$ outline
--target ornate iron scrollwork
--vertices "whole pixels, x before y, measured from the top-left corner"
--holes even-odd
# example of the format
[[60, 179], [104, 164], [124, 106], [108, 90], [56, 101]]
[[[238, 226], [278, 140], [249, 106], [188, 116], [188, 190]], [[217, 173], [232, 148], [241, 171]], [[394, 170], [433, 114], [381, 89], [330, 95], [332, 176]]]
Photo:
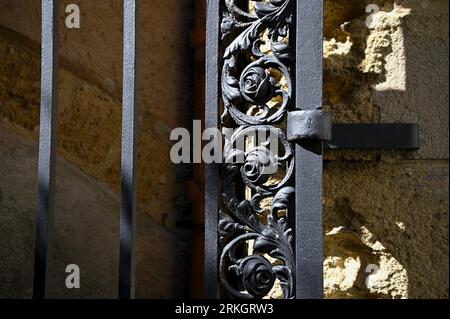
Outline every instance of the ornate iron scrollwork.
[[[292, 94], [290, 67], [292, 59], [289, 43], [289, 32], [292, 21], [292, 0], [266, 0], [252, 1], [222, 0], [222, 21], [221, 26], [222, 42], [226, 48], [224, 52], [221, 86], [224, 111], [222, 118], [223, 127], [237, 128], [225, 143], [222, 183], [222, 205], [220, 213], [219, 228], [221, 251], [219, 271], [223, 290], [231, 298], [248, 299], [265, 297], [278, 281], [285, 298], [294, 298], [295, 257], [292, 246], [292, 230], [288, 224], [287, 212], [289, 201], [295, 190], [288, 184], [294, 168], [292, 146], [286, 137], [284, 125]], [[256, 132], [264, 134], [271, 131], [270, 138], [250, 139]], [[283, 150], [277, 153], [268, 147], [269, 143], [276, 143]], [[245, 150], [236, 146], [240, 141], [245, 141]]]

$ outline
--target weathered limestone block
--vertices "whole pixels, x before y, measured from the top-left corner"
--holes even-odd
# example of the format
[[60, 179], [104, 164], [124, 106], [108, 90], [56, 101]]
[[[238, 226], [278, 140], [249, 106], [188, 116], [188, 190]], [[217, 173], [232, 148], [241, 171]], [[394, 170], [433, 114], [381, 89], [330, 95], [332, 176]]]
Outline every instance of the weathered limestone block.
[[381, 12], [374, 17], [374, 35], [380, 32], [387, 32], [391, 38], [391, 52], [384, 56], [385, 62], [385, 70], [384, 79], [375, 86], [373, 94], [374, 103], [380, 107], [380, 122], [411, 122], [420, 124], [420, 140], [421, 146], [414, 156], [421, 159], [448, 159], [449, 155], [448, 125], [448, 79], [449, 75], [448, 62], [449, 57], [448, 32], [448, 21], [449, 5], [448, 1], [403, 1], [391, 11], [387, 13]]
[[[121, 101], [66, 70], [61, 68], [59, 76], [58, 93], [58, 149], [65, 158], [92, 176], [105, 183], [118, 192], [120, 188], [121, 116]], [[171, 163], [169, 155], [171, 146], [168, 133], [156, 133], [142, 129], [142, 124], [138, 140], [138, 192], [141, 208], [169, 229], [177, 229], [181, 232], [187, 231], [177, 228], [177, 223], [188, 218], [185, 216], [188, 205], [184, 199], [186, 194], [184, 181], [176, 179], [178, 167]], [[39, 131], [40, 73], [40, 62], [39, 53], [4, 36], [0, 34], [0, 117], [26, 129], [22, 133], [37, 140]], [[160, 135], [166, 135], [164, 140]]]
[[[325, 265], [325, 294], [330, 298], [448, 298], [448, 61], [448, 1], [349, 1], [326, 0], [324, 56], [325, 76], [325, 103], [338, 122], [411, 122], [420, 124], [421, 149], [413, 152], [362, 151], [327, 152], [326, 159], [334, 162], [326, 163], [325, 194], [326, 248]], [[381, 10], [373, 16], [368, 26], [365, 10], [367, 4], [377, 4]], [[376, 276], [366, 273], [366, 267], [373, 264], [380, 267]], [[366, 280], [377, 285], [367, 287]]]
[[[405, 161], [396, 163], [344, 162], [326, 162], [325, 179], [325, 207], [326, 257], [325, 268], [330, 275], [335, 271], [347, 271], [357, 278], [352, 287], [341, 290], [334, 287], [336, 278], [326, 274], [329, 296], [360, 298], [370, 295], [377, 297], [448, 298], [448, 161]], [[378, 265], [380, 269], [379, 289], [368, 289], [365, 284], [368, 275], [365, 271], [368, 264]], [[348, 258], [355, 260], [361, 265], [350, 269], [343, 266]], [[337, 263], [335, 257], [340, 258]]]
[[[102, 184], [63, 159], [58, 156], [57, 167], [57, 190], [56, 195], [54, 248], [49, 267], [50, 274], [49, 297], [66, 298], [117, 298], [119, 235], [119, 220], [120, 202], [116, 195]], [[38, 151], [37, 144], [21, 137], [10, 125], [0, 124], [0, 182], [0, 232], [1, 236], [0, 251], [3, 260], [0, 264], [0, 298], [31, 298], [34, 255], [34, 242], [37, 188], [37, 161]], [[138, 213], [137, 244], [137, 298], [164, 298], [183, 297], [187, 295], [189, 260], [189, 244], [170, 232], [142, 211]], [[76, 264], [80, 266], [81, 274], [81, 289], [68, 290], [65, 285], [65, 269], [68, 264]]]
[[[142, 128], [155, 134], [161, 133], [161, 125], [171, 129], [185, 123], [189, 118], [184, 116], [192, 105], [192, 84], [189, 80], [193, 71], [189, 62], [191, 53], [189, 30], [194, 21], [194, 0], [167, 0], [163, 1], [142, 1], [140, 12], [140, 49], [142, 53], [140, 63], [140, 92]], [[72, 73], [105, 91], [119, 100], [122, 94], [123, 0], [104, 0], [100, 1], [84, 0], [60, 0], [59, 4], [60, 16], [60, 44], [61, 64]], [[1, 0], [0, 5], [0, 25], [16, 32], [31, 40], [36, 44], [40, 43], [40, 35], [41, 9], [39, 0]], [[77, 2], [81, 11], [81, 22], [80, 29], [67, 29], [64, 24], [65, 6]], [[167, 136], [165, 131], [159, 137], [165, 140]], [[169, 106], [174, 112], [166, 112]], [[164, 79], [159, 78], [164, 73]]]

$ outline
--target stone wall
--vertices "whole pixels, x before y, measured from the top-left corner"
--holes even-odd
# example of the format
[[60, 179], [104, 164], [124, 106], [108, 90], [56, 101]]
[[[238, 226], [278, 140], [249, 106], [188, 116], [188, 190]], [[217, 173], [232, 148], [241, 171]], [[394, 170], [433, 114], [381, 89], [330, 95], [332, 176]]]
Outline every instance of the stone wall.
[[[121, 0], [95, 1], [84, 0], [72, 1], [60, 1], [60, 41], [61, 71], [58, 89], [59, 99], [59, 117], [58, 146], [61, 153], [70, 161], [115, 190], [119, 190], [122, 76], [122, 47], [123, 9]], [[179, 168], [172, 165], [169, 158], [170, 144], [168, 137], [172, 128], [189, 125], [193, 106], [192, 91], [192, 71], [189, 31], [194, 19], [194, 1], [169, 0], [165, 1], [143, 1], [141, 11], [141, 30], [139, 75], [140, 79], [139, 98], [139, 139], [138, 196], [143, 209], [166, 227], [173, 230], [178, 229], [177, 225], [189, 218], [186, 207], [186, 194], [182, 182], [177, 181], [183, 172], [177, 174]], [[0, 116], [26, 128], [33, 137], [37, 138], [39, 121], [40, 67], [40, 1], [30, 0], [1, 0], [0, 5], [0, 23], [2, 43], [1, 79], [2, 83]], [[81, 29], [65, 29], [65, 6], [70, 3], [78, 3], [81, 11]]]
[[[325, 170], [325, 293], [327, 298], [448, 298], [448, 0], [325, 0], [324, 76], [325, 104], [332, 113], [336, 122], [412, 122], [420, 124], [421, 149], [413, 152], [363, 151], [335, 151], [326, 153]], [[122, 22], [121, 0], [65, 1], [61, 2], [61, 24], [64, 3], [79, 3], [82, 13], [81, 30], [68, 30], [61, 27], [61, 60], [58, 150], [61, 164], [58, 169], [59, 227], [57, 252], [62, 258], [53, 260], [52, 296], [94, 296], [113, 297], [115, 293], [117, 248], [117, 194], [119, 185]], [[193, 0], [142, 1], [140, 116], [138, 191], [140, 210], [139, 296], [144, 297], [182, 296], [188, 290], [189, 230], [184, 226], [191, 220], [185, 179], [189, 177], [189, 170], [169, 164], [169, 132], [175, 126], [188, 126], [192, 116], [194, 76], [190, 35], [194, 17]], [[0, 186], [1, 237], [0, 254], [8, 257], [8, 263], [0, 263], [0, 297], [29, 296], [35, 198], [36, 143], [39, 121], [39, 33], [40, 15], [39, 0], [0, 0], [0, 163]], [[74, 255], [84, 267], [87, 287], [71, 295], [59, 284], [64, 276], [64, 263], [73, 262]], [[380, 9], [368, 26], [365, 8], [375, 3]], [[371, 265], [379, 266], [379, 272], [370, 276], [365, 269]], [[109, 275], [101, 273], [106, 266]]]
[[[102, 183], [85, 173], [62, 157], [58, 157], [56, 172], [55, 232], [52, 239], [53, 247], [49, 263], [49, 275], [48, 298], [117, 298], [119, 249], [119, 222], [120, 198]], [[30, 298], [32, 293], [32, 279], [34, 255], [34, 230], [37, 200], [36, 196], [37, 182], [37, 166], [38, 146], [36, 142], [23, 137], [16, 127], [1, 122], [0, 127], [0, 182], [0, 234], [1, 238], [0, 251], [2, 258], [0, 265], [0, 298]], [[188, 291], [187, 287], [189, 266], [189, 244], [181, 240], [177, 235], [163, 227], [143, 211], [138, 211], [137, 246], [136, 293], [138, 298], [164, 298], [185, 297]], [[66, 267], [70, 264], [77, 264], [80, 268], [81, 288], [69, 290], [65, 287]]]
[[[335, 122], [405, 122], [418, 123], [420, 127], [420, 150], [412, 152], [362, 151], [328, 152], [325, 167], [325, 293], [328, 298], [448, 298], [448, 44], [448, 1], [350, 1], [328, 0], [326, 4], [324, 55], [325, 69], [325, 104], [333, 113]], [[365, 7], [370, 4], [377, 4], [380, 9], [367, 26]], [[371, 275], [370, 265], [379, 266], [379, 272]]]
[[[118, 224], [119, 209], [117, 197], [120, 186], [121, 111], [123, 1], [119, 0], [81, 1], [60, 1], [60, 74], [58, 86], [59, 107], [58, 116], [58, 159], [65, 164], [58, 165], [57, 215], [57, 237], [58, 247], [54, 250], [58, 257], [51, 264], [52, 276], [49, 295], [63, 297], [115, 297], [117, 292]], [[172, 165], [169, 155], [170, 147], [169, 134], [173, 127], [189, 127], [193, 105], [193, 71], [189, 31], [194, 21], [194, 0], [167, 0], [163, 1], [142, 1], [141, 12], [139, 113], [138, 162], [138, 187], [139, 207], [137, 297], [186, 297], [189, 292], [190, 244], [190, 203], [187, 193], [186, 181], [190, 173], [186, 168]], [[2, 217], [0, 255], [7, 257], [11, 262], [0, 262], [0, 297], [28, 297], [31, 291], [32, 250], [36, 196], [37, 154], [36, 143], [39, 131], [40, 73], [40, 0], [0, 0], [0, 124], [0, 162], [1, 198], [0, 211]], [[64, 289], [65, 266], [68, 262], [80, 264], [82, 274], [82, 288], [78, 291]], [[69, 30], [64, 27], [65, 7], [69, 3], [78, 3], [81, 10], [81, 28]]]

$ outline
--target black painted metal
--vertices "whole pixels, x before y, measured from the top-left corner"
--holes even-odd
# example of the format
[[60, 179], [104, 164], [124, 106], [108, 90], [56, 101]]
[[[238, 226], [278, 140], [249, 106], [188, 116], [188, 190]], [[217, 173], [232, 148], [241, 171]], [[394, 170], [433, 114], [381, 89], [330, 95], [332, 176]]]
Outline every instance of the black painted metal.
[[[225, 162], [222, 166], [221, 190], [222, 194], [219, 216], [219, 237], [220, 251], [219, 274], [223, 297], [242, 299], [262, 298], [271, 291], [276, 280], [280, 282], [284, 298], [293, 298], [295, 294], [294, 278], [295, 272], [295, 259], [292, 243], [292, 229], [288, 222], [289, 216], [292, 212], [287, 209], [295, 189], [288, 185], [294, 169], [293, 152], [282, 123], [286, 118], [292, 95], [291, 66], [293, 59], [291, 45], [288, 38], [291, 27], [295, 1], [289, 0], [275, 0], [264, 2], [234, 1], [223, 1], [221, 29], [222, 41], [224, 48], [221, 84], [221, 92], [224, 109], [222, 116], [222, 129], [226, 132], [232, 131], [231, 136], [227, 136], [224, 148]], [[275, 174], [284, 176], [278, 183], [267, 183]], [[270, 47], [270, 53], [261, 48], [263, 43]], [[274, 150], [273, 145], [281, 146], [282, 151]], [[275, 98], [279, 101], [275, 106], [270, 104]], [[263, 39], [264, 32], [268, 37]]]
[[[300, 140], [295, 147], [295, 194], [296, 214], [295, 219], [296, 289], [296, 299], [316, 299], [323, 298], [323, 243], [322, 208], [323, 150], [323, 142], [319, 140]], [[319, 110], [322, 105], [322, 91], [323, 83], [322, 68], [323, 34], [323, 0], [297, 0], [296, 11], [296, 62], [295, 66], [296, 82], [295, 108], [305, 110]]]
[[47, 264], [52, 236], [54, 213], [55, 163], [56, 122], [57, 106], [57, 83], [58, 61], [58, 0], [42, 0], [42, 24], [41, 97], [40, 122], [39, 154], [38, 173], [38, 205], [36, 227], [35, 260], [34, 273], [33, 298], [38, 299], [45, 299], [47, 271]]
[[375, 149], [398, 150], [413, 150], [419, 148], [419, 129], [417, 124], [409, 123], [388, 123], [384, 124], [333, 124], [333, 139], [324, 145], [330, 149]]
[[[218, 296], [218, 222], [219, 200], [219, 172], [217, 163], [212, 163], [205, 166], [205, 293], [207, 298], [215, 300]], [[218, 128], [219, 124], [219, 38], [220, 16], [220, 1], [214, 0], [208, 0], [207, 7], [207, 28], [206, 51], [206, 88], [205, 119], [205, 128]]]
[[120, 250], [119, 273], [119, 298], [124, 299], [134, 298], [135, 290], [135, 244], [136, 222], [136, 164], [137, 148], [136, 144], [137, 128], [137, 114], [138, 110], [137, 95], [138, 35], [138, 30], [139, 0], [124, 0], [124, 42], [123, 65], [123, 88], [122, 131], [122, 150], [121, 173], [121, 190], [122, 196], [121, 203], [120, 226]]
[[288, 113], [287, 122], [287, 139], [292, 142], [305, 139], [331, 140], [332, 134], [332, 120], [331, 113], [325, 112], [321, 110], [300, 110], [296, 111], [292, 111]]
[[[398, 149], [413, 150], [419, 147], [418, 128], [416, 124], [332, 124], [330, 115], [322, 111], [322, 64], [323, 0], [275, 0], [256, 4], [255, 15], [240, 10], [235, 1], [208, 0], [206, 57], [206, 128], [219, 128], [220, 91], [225, 111], [222, 117], [223, 128], [238, 128], [224, 145], [226, 162], [223, 166], [221, 180], [217, 162], [206, 166], [205, 279], [206, 296], [213, 299], [219, 297], [219, 281], [228, 298], [261, 298], [271, 290], [276, 278], [280, 281], [285, 298], [323, 298], [322, 180], [323, 176], [323, 147], [334, 149]], [[47, 262], [52, 237], [55, 175], [56, 97], [58, 62], [58, 0], [42, 0], [42, 66], [38, 204], [33, 298], [46, 298]], [[139, 0], [124, 0], [123, 112], [122, 117], [122, 196], [120, 222], [119, 298], [125, 299], [134, 298], [135, 286], [136, 178], [136, 167], [138, 30]], [[263, 172], [274, 158], [263, 140], [243, 152], [235, 147], [240, 138], [252, 136], [259, 131], [275, 133], [275, 137], [285, 149], [277, 159], [285, 164], [285, 177], [279, 184], [267, 186]], [[278, 110], [255, 116], [241, 111], [246, 107], [257, 105], [261, 108], [277, 94], [282, 101]], [[260, 51], [258, 45], [263, 30], [268, 30], [272, 52], [270, 56]], [[220, 84], [220, 33], [227, 44], [223, 59], [222, 80]], [[268, 198], [272, 201], [266, 222], [262, 222], [264, 209], [260, 207], [261, 201]], [[295, 59], [291, 54], [290, 44], [278, 40], [286, 37], [289, 31], [295, 40]], [[274, 69], [284, 76], [287, 88], [283, 90], [272, 74]], [[291, 103], [292, 92], [291, 73], [295, 75], [295, 103]], [[231, 286], [237, 282], [226, 278], [231, 270], [240, 280], [235, 288]], [[288, 186], [295, 162], [295, 188]], [[267, 254], [279, 261], [275, 266], [262, 254]], [[240, 154], [245, 157], [242, 163], [230, 159]], [[244, 195], [245, 188], [252, 190], [251, 200]], [[293, 239], [291, 225], [295, 227], [295, 248], [291, 244]], [[287, 134], [279, 123], [287, 119]], [[248, 247], [239, 247], [250, 242], [254, 252], [250, 253]], [[294, 11], [295, 15], [295, 30], [290, 30]], [[289, 207], [295, 194], [295, 212]], [[290, 143], [295, 143], [295, 156]], [[223, 2], [225, 15], [220, 13]]]

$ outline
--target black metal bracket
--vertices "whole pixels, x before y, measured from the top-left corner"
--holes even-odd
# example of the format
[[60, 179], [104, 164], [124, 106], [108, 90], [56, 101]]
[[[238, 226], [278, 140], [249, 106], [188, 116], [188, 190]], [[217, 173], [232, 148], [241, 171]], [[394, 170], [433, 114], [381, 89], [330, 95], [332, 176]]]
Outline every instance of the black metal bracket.
[[288, 112], [287, 121], [287, 139], [292, 142], [302, 139], [313, 139], [317, 140], [330, 141], [332, 137], [332, 118], [331, 113], [320, 110], [297, 110], [295, 111]]
[[331, 141], [324, 143], [324, 147], [331, 150], [340, 149], [360, 149], [373, 150], [377, 149], [390, 150], [414, 150], [419, 149], [419, 128], [417, 124], [411, 123], [385, 123], [381, 124], [333, 124]]
[[415, 150], [419, 148], [419, 129], [417, 124], [411, 123], [385, 123], [381, 124], [375, 123], [368, 124], [332, 123], [331, 113], [325, 112], [321, 110], [300, 110], [288, 112], [287, 123], [287, 139], [292, 142], [296, 142], [302, 140], [318, 140], [325, 141], [324, 148], [331, 150], [343, 149], [390, 150]]

